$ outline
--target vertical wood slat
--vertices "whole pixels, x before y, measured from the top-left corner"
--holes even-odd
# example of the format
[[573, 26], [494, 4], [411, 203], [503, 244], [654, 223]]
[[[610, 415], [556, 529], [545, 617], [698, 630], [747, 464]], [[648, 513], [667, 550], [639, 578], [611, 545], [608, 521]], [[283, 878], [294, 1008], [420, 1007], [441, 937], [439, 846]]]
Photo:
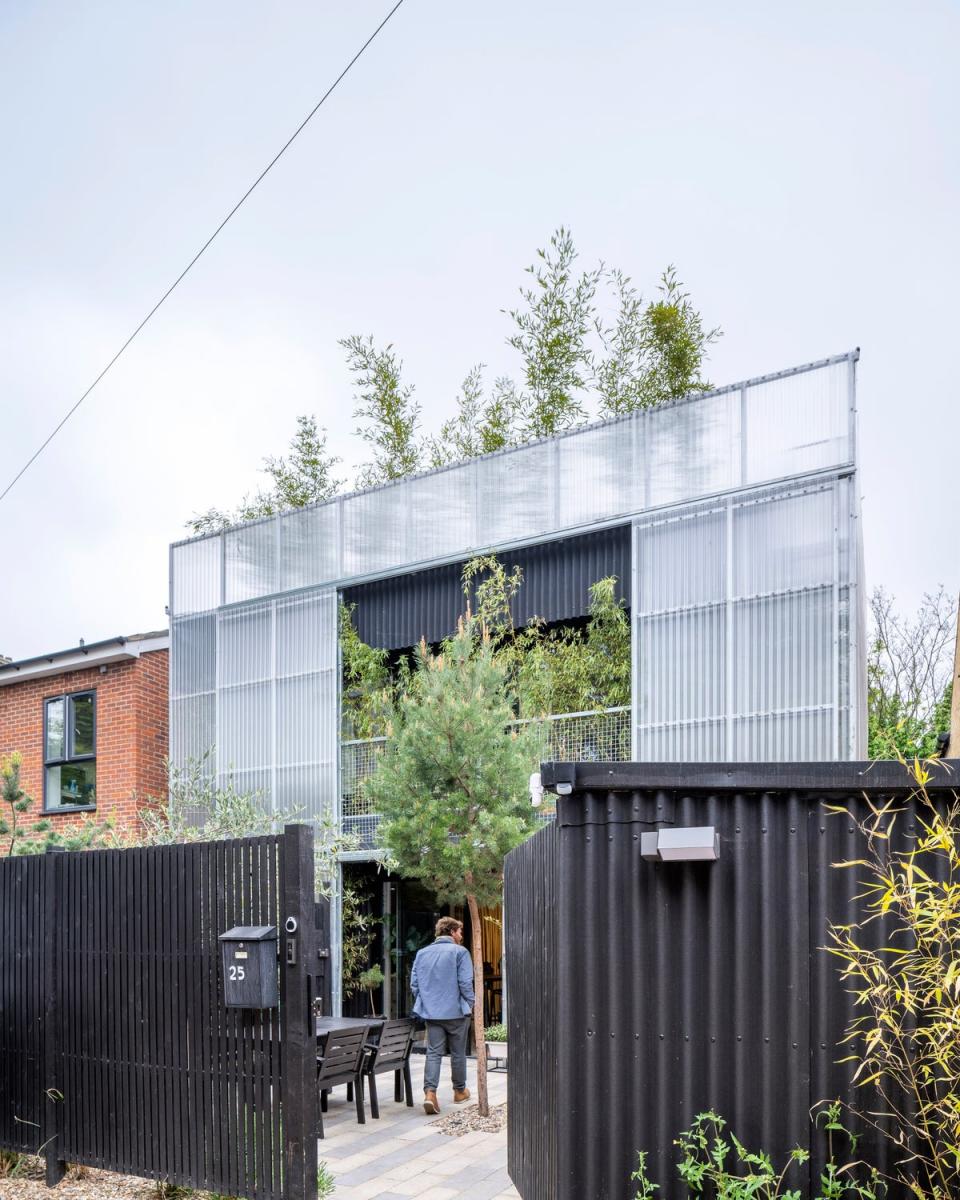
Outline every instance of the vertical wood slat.
[[[281, 1068], [284, 1154], [284, 1195], [291, 1200], [316, 1200], [317, 1188], [319, 1101], [316, 1083], [316, 1038], [312, 1007], [312, 975], [316, 958], [314, 895], [314, 835], [312, 825], [288, 825], [284, 831], [282, 853], [281, 966]], [[288, 939], [284, 926], [291, 919], [296, 922], [296, 932], [291, 939], [295, 950], [295, 962], [291, 963], [285, 950]]]
[[[290, 834], [222, 843], [48, 855], [0, 861], [0, 904], [11, 917], [0, 925], [0, 1146], [35, 1150], [44, 1140], [54, 1176], [64, 1160], [259, 1200], [314, 1200], [316, 1185], [314, 1050], [309, 1002], [314, 953], [311, 830], [301, 826]], [[283, 991], [296, 1012], [225, 1009], [218, 936], [233, 924], [280, 924], [287, 910], [299, 915], [301, 951], [297, 963], [284, 971]], [[285, 1056], [279, 1039], [287, 1034], [302, 1052]], [[42, 1098], [50, 1086], [63, 1091], [63, 1102]], [[293, 1082], [282, 1079], [285, 1058], [295, 1073]], [[284, 1153], [293, 1153], [294, 1169], [284, 1170]]]
[[41, 1121], [47, 1186], [55, 1186], [63, 1177], [66, 1170], [61, 1132], [63, 1111], [58, 1098], [63, 1082], [59, 1039], [57, 1035], [59, 1028], [58, 982], [60, 977], [55, 926], [48, 918], [59, 909], [62, 879], [61, 854], [50, 852], [45, 857], [46, 868], [42, 873], [41, 901], [46, 918], [43, 927], [43, 971], [45, 976], [43, 1086], [46, 1098], [43, 1104], [44, 1115]]

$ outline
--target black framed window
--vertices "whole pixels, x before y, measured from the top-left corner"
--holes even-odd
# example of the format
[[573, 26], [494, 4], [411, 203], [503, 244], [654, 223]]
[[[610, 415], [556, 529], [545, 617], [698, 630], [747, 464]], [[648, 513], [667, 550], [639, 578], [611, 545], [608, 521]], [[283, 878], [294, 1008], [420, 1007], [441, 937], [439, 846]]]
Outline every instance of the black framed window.
[[44, 702], [44, 810], [50, 812], [94, 808], [96, 804], [96, 695], [93, 690], [48, 698]]

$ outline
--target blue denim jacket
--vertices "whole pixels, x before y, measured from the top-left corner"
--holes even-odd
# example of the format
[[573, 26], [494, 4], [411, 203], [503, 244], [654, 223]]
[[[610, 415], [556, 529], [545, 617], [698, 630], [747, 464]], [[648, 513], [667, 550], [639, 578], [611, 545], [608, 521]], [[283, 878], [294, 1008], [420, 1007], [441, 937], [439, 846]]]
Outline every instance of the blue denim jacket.
[[442, 936], [416, 954], [411, 976], [411, 987], [415, 1000], [413, 1012], [424, 1020], [438, 1020], [455, 1019], [470, 1013], [474, 1003], [473, 970], [470, 954], [464, 947], [455, 943], [452, 937]]

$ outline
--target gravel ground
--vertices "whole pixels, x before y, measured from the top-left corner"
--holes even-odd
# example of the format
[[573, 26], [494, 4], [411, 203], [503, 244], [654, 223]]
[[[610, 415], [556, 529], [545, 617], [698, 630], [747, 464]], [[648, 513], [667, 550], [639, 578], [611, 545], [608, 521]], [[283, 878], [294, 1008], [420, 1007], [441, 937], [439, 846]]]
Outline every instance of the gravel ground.
[[[0, 1200], [161, 1200], [155, 1182], [88, 1168], [71, 1168], [57, 1188], [51, 1191], [44, 1185], [44, 1165], [41, 1159], [27, 1159], [26, 1165], [16, 1177], [0, 1177]], [[185, 1189], [179, 1194], [192, 1200], [205, 1200], [210, 1194], [203, 1192], [193, 1192]], [[172, 1200], [177, 1193], [171, 1189], [169, 1194]]]
[[28, 1159], [25, 1168], [15, 1177], [0, 1178], [0, 1200], [39, 1200], [43, 1198], [61, 1200], [157, 1200], [156, 1185], [151, 1182], [91, 1169], [72, 1169], [53, 1192], [44, 1185], [44, 1165], [40, 1159]]
[[507, 1107], [505, 1103], [491, 1108], [489, 1117], [482, 1117], [476, 1105], [456, 1110], [429, 1123], [442, 1134], [453, 1137], [459, 1137], [475, 1131], [496, 1133], [506, 1126]]

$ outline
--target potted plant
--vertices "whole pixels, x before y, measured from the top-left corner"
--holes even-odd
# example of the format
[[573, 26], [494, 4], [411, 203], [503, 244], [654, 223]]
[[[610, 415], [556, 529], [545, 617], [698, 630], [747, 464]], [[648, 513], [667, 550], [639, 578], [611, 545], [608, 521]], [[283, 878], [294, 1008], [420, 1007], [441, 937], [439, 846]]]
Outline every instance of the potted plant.
[[495, 1062], [500, 1066], [504, 1066], [508, 1057], [507, 1040], [507, 1026], [503, 1024], [497, 1024], [486, 1027], [484, 1036], [487, 1046], [487, 1060]]
[[357, 976], [359, 985], [366, 990], [369, 998], [371, 1016], [377, 1016], [374, 998], [374, 990], [382, 985], [384, 981], [383, 973], [379, 964], [375, 964]]

